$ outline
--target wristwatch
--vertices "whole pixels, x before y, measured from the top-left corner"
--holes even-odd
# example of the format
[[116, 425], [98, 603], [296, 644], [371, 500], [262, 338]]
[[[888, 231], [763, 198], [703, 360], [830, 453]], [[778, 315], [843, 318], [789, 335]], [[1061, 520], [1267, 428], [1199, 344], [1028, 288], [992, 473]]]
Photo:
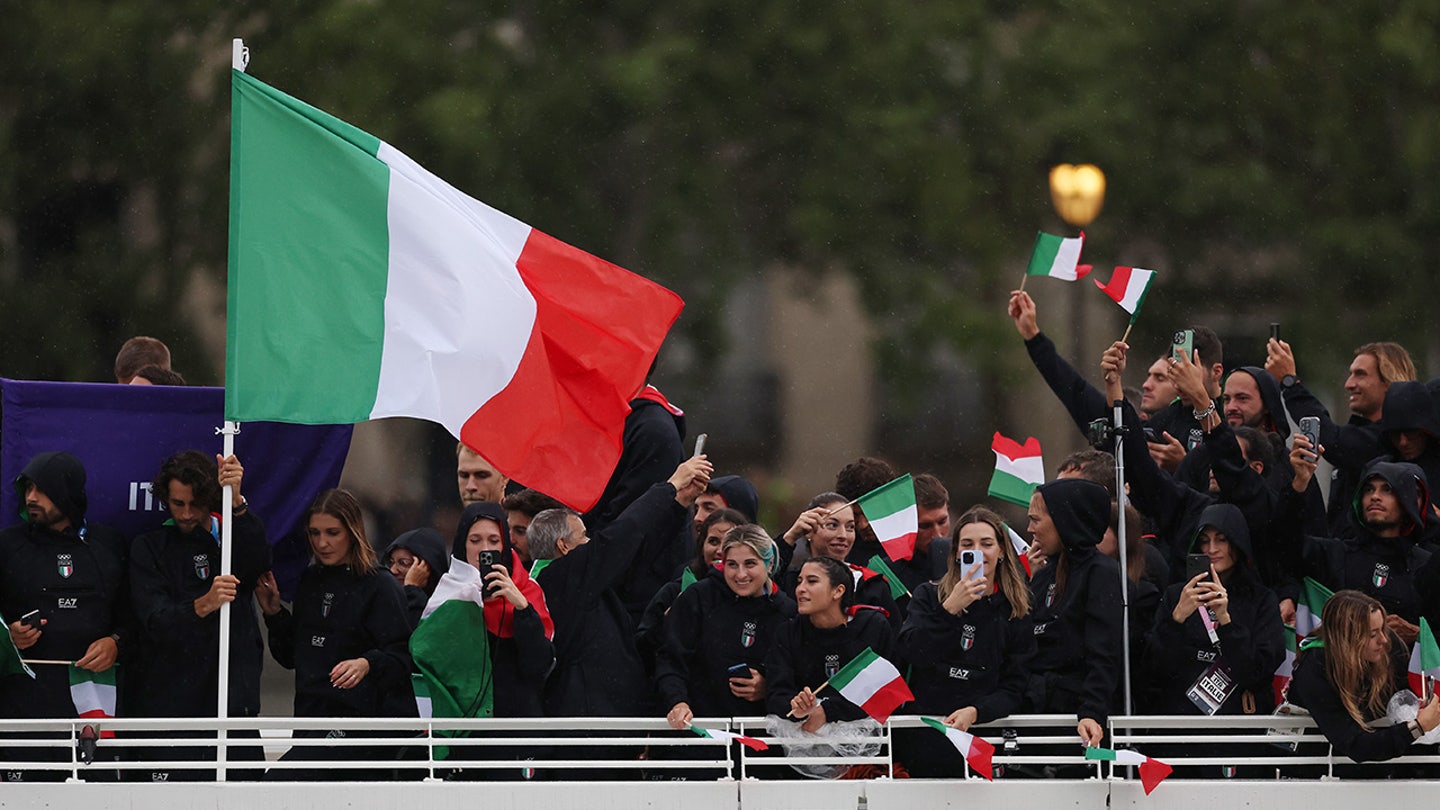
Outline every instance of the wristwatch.
[[1409, 720], [1406, 725], [1412, 736], [1412, 741], [1418, 741], [1423, 734], [1423, 730], [1417, 720]]
[[1287, 390], [1292, 388], [1301, 381], [1295, 374], [1287, 374], [1282, 377], [1281, 382], [1280, 382], [1282, 389]]

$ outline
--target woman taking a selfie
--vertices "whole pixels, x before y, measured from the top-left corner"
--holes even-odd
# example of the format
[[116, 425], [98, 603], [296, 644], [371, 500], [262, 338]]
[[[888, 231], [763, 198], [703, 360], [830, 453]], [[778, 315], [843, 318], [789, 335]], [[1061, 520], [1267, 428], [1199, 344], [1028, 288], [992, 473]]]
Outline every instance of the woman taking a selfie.
[[[946, 724], [964, 731], [976, 723], [985, 723], [1016, 712], [1023, 698], [1029, 675], [1028, 666], [1035, 650], [1033, 626], [1029, 618], [1030, 592], [1024, 568], [1006, 533], [1001, 516], [982, 506], [974, 506], [959, 518], [952, 532], [954, 552], [945, 575], [938, 583], [923, 583], [916, 588], [899, 639], [900, 656], [911, 665], [910, 684], [916, 698], [904, 711], [941, 717]], [[915, 777], [952, 777], [964, 774], [963, 757], [951, 746], [937, 746], [929, 729], [896, 729], [896, 756]], [[963, 563], [974, 559], [973, 568]]]

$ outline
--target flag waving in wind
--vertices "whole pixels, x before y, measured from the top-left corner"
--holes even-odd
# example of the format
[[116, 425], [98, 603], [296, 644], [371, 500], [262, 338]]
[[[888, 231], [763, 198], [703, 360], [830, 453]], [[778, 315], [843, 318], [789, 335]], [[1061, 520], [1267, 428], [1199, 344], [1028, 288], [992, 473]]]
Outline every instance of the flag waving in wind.
[[831, 677], [828, 684], [835, 689], [845, 698], [863, 710], [878, 722], [884, 723], [898, 706], [910, 700], [914, 700], [914, 696], [898, 670], [892, 663], [868, 647]]
[[988, 491], [988, 495], [1022, 506], [1028, 506], [1033, 492], [1044, 480], [1045, 475], [1040, 443], [1035, 437], [1028, 438], [1023, 445], [996, 432], [992, 440], [992, 449], [996, 457], [996, 466]]
[[868, 520], [886, 554], [893, 560], [908, 559], [912, 557], [918, 531], [918, 515], [912, 476], [908, 473], [861, 496], [856, 502]]
[[1066, 238], [1039, 232], [1026, 271], [1026, 276], [1046, 276], [1067, 281], [1075, 281], [1086, 276], [1092, 269], [1090, 265], [1079, 265], [1084, 238], [1083, 231], [1077, 238]]
[[1173, 768], [1167, 764], [1131, 750], [1118, 750], [1096, 747], [1086, 747], [1085, 752], [1085, 759], [1095, 761], [1111, 761], [1119, 765], [1127, 765], [1138, 766], [1144, 792], [1148, 796], [1158, 784], [1172, 773]]
[[1440, 676], [1440, 648], [1426, 618], [1421, 616], [1418, 636], [1413, 648], [1408, 670], [1408, 679], [1411, 691], [1423, 701], [1428, 697], [1425, 681], [1428, 677], [1433, 684], [1433, 679]]
[[922, 716], [921, 720], [932, 728], [944, 734], [947, 738], [961, 753], [969, 767], [988, 780], [993, 781], [992, 757], [995, 749], [988, 741], [964, 731], [944, 725], [940, 720]]
[[1097, 286], [1131, 315], [1133, 323], [1156, 276], [1154, 271], [1136, 268], [1116, 266], [1108, 284], [1103, 284], [1097, 279], [1093, 280]]
[[387, 143], [238, 71], [232, 71], [232, 135], [225, 414], [228, 419], [339, 425], [395, 415], [439, 422], [510, 478], [523, 481], [582, 511], [595, 505], [620, 456], [624, 417], [683, 302], [673, 292], [562, 242], [456, 190]]

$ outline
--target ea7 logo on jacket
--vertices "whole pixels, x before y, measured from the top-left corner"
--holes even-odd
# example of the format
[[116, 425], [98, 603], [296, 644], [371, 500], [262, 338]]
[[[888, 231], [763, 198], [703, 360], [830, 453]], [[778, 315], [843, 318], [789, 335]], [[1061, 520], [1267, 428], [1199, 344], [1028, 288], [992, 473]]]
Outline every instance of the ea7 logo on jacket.
[[955, 667], [951, 667], [948, 672], [950, 679], [969, 680], [970, 676], [971, 670], [965, 668]]
[[200, 580], [208, 579], [210, 571], [208, 554], [198, 554], [193, 556], [195, 574]]
[[745, 648], [750, 648], [754, 644], [758, 627], [757, 623], [753, 621], [744, 621], [741, 633], [741, 645]]
[[975, 639], [976, 628], [972, 625], [967, 624], [962, 627], [962, 633], [961, 646], [963, 651], [969, 651], [973, 646]]
[[1214, 651], [1198, 650], [1196, 653], [1196, 660], [1201, 662], [1212, 663], [1216, 660], [1217, 655]]
[[1372, 576], [1372, 582], [1376, 588], [1383, 588], [1388, 581], [1390, 570], [1389, 564], [1377, 563]]
[[324, 647], [326, 640], [326, 636], [318, 635], [312, 635], [311, 642], [311, 647]]
[[58, 554], [56, 559], [57, 561], [57, 570], [62, 578], [69, 578], [74, 572], [73, 558], [71, 554]]
[[70, 597], [57, 597], [57, 609], [74, 609], [78, 608], [78, 598]]
[[323, 595], [321, 610], [322, 617], [328, 618], [332, 609], [335, 596], [335, 594], [333, 593], [328, 592]]

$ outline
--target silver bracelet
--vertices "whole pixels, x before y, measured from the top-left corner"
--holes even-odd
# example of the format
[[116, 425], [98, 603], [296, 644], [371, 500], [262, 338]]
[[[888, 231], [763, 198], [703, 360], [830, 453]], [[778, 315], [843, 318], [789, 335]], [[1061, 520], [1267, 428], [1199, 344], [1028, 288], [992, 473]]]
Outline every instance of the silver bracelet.
[[1203, 421], [1215, 413], [1216, 408], [1214, 403], [1212, 400], [1209, 406], [1205, 411], [1194, 411], [1192, 408], [1192, 417], [1198, 422]]

